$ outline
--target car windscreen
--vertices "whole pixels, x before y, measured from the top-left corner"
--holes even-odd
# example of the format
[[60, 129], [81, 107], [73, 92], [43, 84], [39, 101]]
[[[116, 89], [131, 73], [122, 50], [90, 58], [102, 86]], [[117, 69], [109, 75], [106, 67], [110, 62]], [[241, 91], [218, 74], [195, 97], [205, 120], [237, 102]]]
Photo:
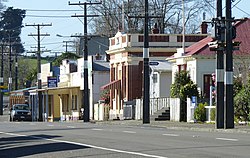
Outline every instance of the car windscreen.
[[15, 107], [14, 105], [14, 110], [29, 110], [29, 106], [27, 105], [16, 105]]

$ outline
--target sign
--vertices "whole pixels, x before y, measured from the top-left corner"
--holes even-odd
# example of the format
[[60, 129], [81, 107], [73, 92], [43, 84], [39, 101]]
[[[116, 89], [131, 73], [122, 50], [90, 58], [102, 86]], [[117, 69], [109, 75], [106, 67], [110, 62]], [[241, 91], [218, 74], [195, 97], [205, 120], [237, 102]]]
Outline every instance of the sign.
[[196, 103], [197, 97], [196, 96], [192, 96], [192, 103]]
[[57, 81], [58, 83], [57, 77], [53, 77], [49, 76], [50, 77], [47, 77], [48, 88], [57, 87]]
[[7, 89], [1, 89], [1, 92], [5, 93], [10, 91]]
[[159, 62], [149, 62], [149, 66], [150, 65], [154, 66], [159, 65]]

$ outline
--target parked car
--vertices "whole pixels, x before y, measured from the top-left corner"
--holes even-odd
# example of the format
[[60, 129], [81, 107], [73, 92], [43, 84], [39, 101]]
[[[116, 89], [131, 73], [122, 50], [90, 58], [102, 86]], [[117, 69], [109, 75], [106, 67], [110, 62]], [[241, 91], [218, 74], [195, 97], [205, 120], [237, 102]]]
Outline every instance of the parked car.
[[14, 104], [11, 109], [10, 114], [10, 121], [17, 121], [15, 120], [22, 121], [30, 121], [32, 120], [31, 113], [31, 108], [30, 110], [29, 105], [25, 104]]

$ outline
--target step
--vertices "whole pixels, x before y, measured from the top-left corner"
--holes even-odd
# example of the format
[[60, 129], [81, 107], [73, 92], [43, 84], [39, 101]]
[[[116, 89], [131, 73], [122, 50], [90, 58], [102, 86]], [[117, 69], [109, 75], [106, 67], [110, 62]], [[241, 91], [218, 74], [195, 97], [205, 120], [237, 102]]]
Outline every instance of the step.
[[159, 115], [158, 118], [169, 118], [170, 120], [170, 116]]
[[170, 120], [170, 117], [159, 117], [154, 119], [156, 120], [154, 121], [165, 121]]
[[157, 121], [171, 120], [170, 119], [170, 108], [168, 107], [169, 108], [164, 108], [160, 110], [155, 113], [153, 113], [155, 114], [150, 116], [150, 120]]
[[170, 116], [170, 111], [166, 111], [168, 112], [162, 112], [161, 115], [165, 115]]

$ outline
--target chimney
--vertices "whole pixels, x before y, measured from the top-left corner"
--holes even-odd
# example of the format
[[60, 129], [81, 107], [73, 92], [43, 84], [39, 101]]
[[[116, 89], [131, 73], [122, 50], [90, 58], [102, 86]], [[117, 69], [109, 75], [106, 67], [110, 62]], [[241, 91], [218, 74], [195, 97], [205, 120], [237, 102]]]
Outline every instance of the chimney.
[[152, 34], [159, 34], [159, 30], [157, 26], [157, 23], [155, 23], [154, 28], [152, 30]]
[[202, 22], [201, 27], [201, 34], [207, 34], [207, 30], [208, 26], [206, 22]]
[[96, 61], [97, 60], [101, 60], [101, 57], [99, 53], [98, 52], [95, 56]]

